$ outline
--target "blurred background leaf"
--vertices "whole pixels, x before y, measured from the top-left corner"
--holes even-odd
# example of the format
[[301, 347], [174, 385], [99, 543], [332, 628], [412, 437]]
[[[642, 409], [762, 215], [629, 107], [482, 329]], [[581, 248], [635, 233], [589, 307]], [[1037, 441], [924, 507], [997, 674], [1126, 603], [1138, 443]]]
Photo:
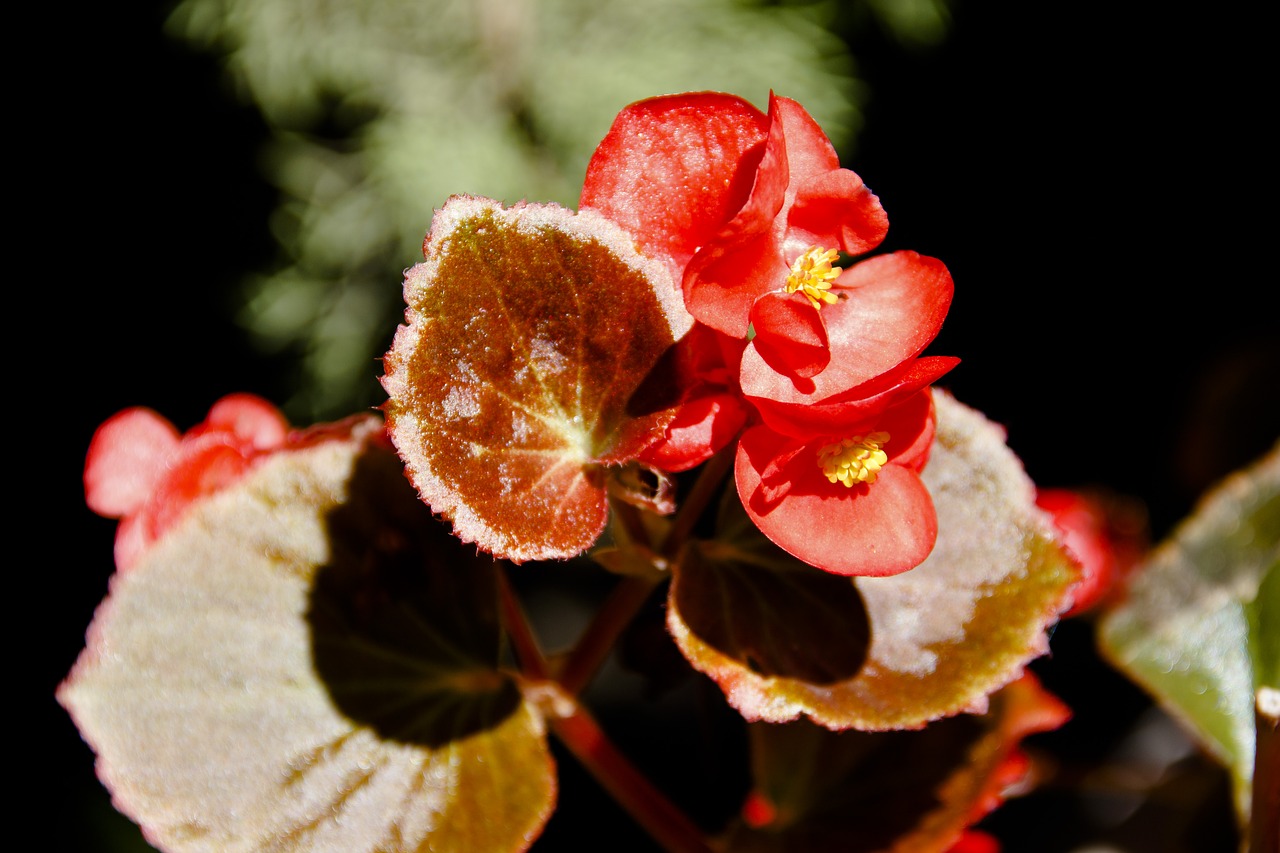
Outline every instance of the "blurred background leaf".
[[1255, 747], [1254, 692], [1263, 685], [1275, 690], [1274, 661], [1277, 654], [1276, 612], [1280, 605], [1274, 580], [1280, 560], [1280, 444], [1265, 457], [1227, 479], [1209, 494], [1191, 517], [1137, 570], [1125, 601], [1107, 614], [1100, 626], [1100, 647], [1121, 670], [1147, 688], [1170, 713], [1187, 725], [1204, 747], [1230, 769], [1234, 780], [1236, 807], [1243, 821], [1248, 819]]
[[[380, 403], [378, 362], [403, 311], [399, 274], [420, 258], [421, 244], [433, 213], [453, 192], [481, 195], [504, 201], [555, 201], [574, 208], [588, 158], [622, 105], [656, 94], [710, 89], [738, 93], [764, 107], [771, 89], [803, 102], [837, 145], [846, 150], [861, 122], [861, 93], [852, 54], [832, 28], [839, 7], [835, 2], [773, 3], [737, 0], [373, 0], [357, 3], [316, 0], [184, 0], [167, 22], [171, 34], [222, 57], [238, 96], [259, 108], [271, 131], [261, 168], [281, 194], [271, 225], [280, 253], [274, 268], [254, 272], [245, 283], [239, 321], [265, 351], [293, 353], [300, 367], [292, 399], [282, 402], [294, 420], [305, 422]], [[853, 6], [906, 43], [936, 43], [945, 32], [946, 0], [915, 0], [905, 4], [869, 2]]]

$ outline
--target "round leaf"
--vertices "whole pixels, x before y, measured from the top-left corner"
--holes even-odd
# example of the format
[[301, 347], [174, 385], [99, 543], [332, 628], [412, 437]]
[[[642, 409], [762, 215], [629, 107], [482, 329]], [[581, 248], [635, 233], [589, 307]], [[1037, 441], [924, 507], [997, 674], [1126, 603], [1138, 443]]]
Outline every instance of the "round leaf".
[[965, 829], [1001, 801], [1007, 790], [1023, 780], [1028, 766], [1018, 747], [1025, 735], [1057, 728], [1070, 716], [1066, 708], [1028, 675], [996, 693], [986, 714], [956, 716], [933, 724], [920, 731], [876, 732], [833, 732], [803, 721], [780, 725], [757, 724], [750, 728], [755, 786], [746, 810], [749, 823], [733, 827], [725, 849], [734, 853], [804, 850], [837, 850], [854, 853], [891, 850], [897, 853], [935, 853], [953, 844]]
[[[830, 635], [808, 629], [816, 621], [826, 621], [837, 597], [828, 595], [816, 606], [810, 589], [782, 583], [775, 567], [779, 553], [759, 533], [723, 523], [718, 542], [675, 570], [667, 624], [689, 662], [719, 683], [730, 703], [748, 719], [782, 723], [804, 715], [831, 729], [913, 729], [943, 716], [985, 709], [987, 696], [1021, 674], [1025, 662], [1047, 650], [1046, 629], [1069, 603], [1069, 589], [1078, 576], [1073, 563], [1055, 542], [1047, 517], [1034, 506], [1034, 488], [995, 424], [936, 389], [937, 432], [924, 478], [937, 510], [938, 538], [932, 554], [917, 568], [892, 577], [843, 579], [864, 603], [870, 638], [864, 661], [834, 679], [816, 675], [819, 660], [848, 659], [865, 629], [858, 626], [859, 611], [851, 609], [846, 631]], [[775, 649], [787, 648], [786, 662], [767, 667], [752, 659], [746, 642], [726, 643], [723, 636], [750, 637], [768, 631]], [[742, 607], [749, 587], [758, 607]], [[733, 576], [741, 587], [707, 579]], [[735, 569], [746, 562], [756, 567], [754, 575]]]
[[690, 322], [664, 266], [637, 254], [630, 236], [591, 210], [578, 214], [553, 205], [518, 205], [508, 210], [487, 199], [457, 196], [436, 214], [425, 248], [427, 260], [408, 271], [405, 284], [406, 317], [386, 358], [387, 417], [394, 441], [422, 498], [453, 522], [456, 534], [491, 553], [516, 561], [572, 557], [589, 548], [603, 528], [608, 513], [602, 465], [627, 462], [660, 437], [671, 411], [647, 411], [633, 399], [645, 377]]
[[[860, 595], [849, 579], [814, 568], [772, 545], [750, 522], [733, 492], [727, 494], [717, 540], [695, 544], [682, 555], [670, 594], [671, 605], [684, 620], [699, 626], [699, 640], [758, 675], [789, 678], [817, 684], [832, 684], [854, 677], [864, 664], [870, 639], [868, 617]], [[795, 619], [797, 607], [805, 611], [802, 619]]]
[[127, 574], [117, 574], [89, 632], [89, 644], [58, 694], [98, 757], [98, 771], [118, 807], [141, 825], [150, 842], [169, 851], [523, 850], [531, 844], [553, 808], [556, 784], [541, 717], [522, 701], [514, 682], [496, 668], [502, 637], [495, 614], [493, 566], [462, 547], [415, 496], [394, 453], [369, 440], [382, 426], [369, 418], [352, 435], [273, 455], [235, 484], [194, 506], [184, 520], [154, 544]]

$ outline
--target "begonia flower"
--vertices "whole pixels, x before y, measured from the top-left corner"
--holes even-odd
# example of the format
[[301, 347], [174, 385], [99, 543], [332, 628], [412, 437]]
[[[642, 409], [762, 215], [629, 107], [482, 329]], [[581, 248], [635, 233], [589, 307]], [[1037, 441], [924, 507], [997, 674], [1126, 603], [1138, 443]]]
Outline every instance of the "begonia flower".
[[831, 423], [822, 431], [789, 436], [762, 424], [747, 429], [738, 445], [735, 466], [736, 485], [744, 507], [756, 526], [776, 544], [804, 561], [835, 574], [884, 577], [916, 567], [929, 555], [937, 538], [937, 521], [930, 494], [918, 475], [927, 461], [934, 434], [935, 419], [931, 394], [925, 387], [901, 402], [859, 420]]
[[[699, 322], [737, 339], [752, 338], [754, 350], [779, 373], [805, 380], [823, 372], [836, 355], [831, 350], [832, 324], [857, 326], [837, 332], [842, 337], [874, 331], [861, 347], [871, 353], [886, 342], [894, 342], [878, 361], [894, 364], [921, 351], [937, 333], [951, 301], [950, 280], [913, 267], [928, 260], [907, 252], [878, 268], [875, 275], [840, 267], [840, 257], [864, 255], [882, 243], [889, 221], [878, 199], [854, 172], [840, 167], [834, 148], [804, 108], [790, 99], [772, 95], [767, 117], [739, 99], [710, 93], [654, 98], [624, 109], [592, 158], [580, 202], [598, 210], [632, 232], [645, 253], [665, 258], [678, 272], [687, 308]], [[910, 299], [898, 306], [892, 300], [910, 292]], [[842, 318], [849, 313], [860, 317], [852, 325]], [[840, 306], [856, 296], [856, 307]]]
[[[840, 267], [841, 259], [865, 254], [881, 243], [889, 225], [884, 209], [855, 173], [840, 167], [834, 148], [808, 113], [794, 101], [771, 94], [767, 116], [740, 99], [712, 92], [653, 98], [623, 109], [589, 165], [580, 205], [602, 213], [631, 232], [642, 251], [667, 263], [680, 282], [686, 307], [697, 321], [674, 362], [673, 381], [683, 390], [675, 418], [641, 460], [668, 470], [686, 470], [745, 434], [738, 448], [737, 485], [753, 519], [777, 544], [817, 567], [843, 574], [887, 575], [915, 567], [930, 551], [936, 531], [933, 507], [918, 475], [928, 456], [932, 409], [925, 403], [925, 388], [955, 365], [956, 359], [919, 356], [938, 333], [950, 304], [953, 286], [945, 265], [912, 252], [893, 253]], [[869, 454], [857, 481], [826, 480], [816, 454], [829, 446], [837, 469], [848, 454]], [[815, 522], [830, 530], [830, 539], [808, 533]], [[869, 437], [886, 432], [892, 437], [883, 446]]]
[[769, 118], [741, 97], [721, 93], [703, 92], [650, 98], [629, 105], [620, 112], [589, 162], [578, 207], [595, 210], [631, 233], [644, 255], [666, 261], [678, 285], [687, 265], [702, 246], [709, 245], [746, 202], [751, 192], [769, 128]]
[[888, 219], [879, 201], [856, 173], [840, 167], [834, 148], [809, 114], [794, 101], [771, 94], [767, 137], [750, 196], [734, 216], [689, 262], [682, 281], [687, 307], [698, 320], [739, 338], [750, 330], [774, 366], [808, 377], [826, 367], [826, 324], [822, 309], [838, 302], [839, 295], [830, 291], [840, 276], [839, 255], [863, 255], [879, 245], [887, 233]]
[[276, 407], [252, 394], [231, 394], [214, 403], [205, 421], [181, 435], [168, 420], [148, 408], [134, 407], [112, 416], [96, 430], [87, 453], [84, 475], [86, 502], [91, 510], [106, 517], [120, 519], [115, 546], [116, 569], [126, 571], [150, 545], [183, 517], [191, 505], [237, 481], [251, 466], [257, 456], [285, 445], [290, 425]]

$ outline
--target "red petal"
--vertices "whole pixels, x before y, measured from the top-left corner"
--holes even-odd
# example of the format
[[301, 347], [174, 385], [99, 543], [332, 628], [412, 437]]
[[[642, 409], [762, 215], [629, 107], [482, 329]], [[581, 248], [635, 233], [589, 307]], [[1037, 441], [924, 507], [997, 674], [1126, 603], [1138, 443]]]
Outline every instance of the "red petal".
[[891, 440], [885, 448], [891, 462], [919, 472], [923, 470], [928, 461], [936, 430], [936, 413], [931, 389], [925, 388], [917, 395], [886, 411], [877, 426], [890, 434]]
[[866, 188], [860, 176], [846, 168], [826, 173], [797, 187], [795, 204], [791, 207], [788, 219], [787, 246], [796, 246], [800, 252], [810, 246], [838, 247], [847, 254], [858, 255], [870, 251], [883, 241], [888, 231], [888, 218], [877, 197]]
[[760, 357], [776, 371], [785, 375], [801, 377], [807, 379], [822, 371], [830, 361], [827, 332], [819, 309], [814, 308], [807, 299], [799, 294], [774, 293], [765, 294], [756, 300], [750, 315], [751, 325], [755, 332], [753, 344]]
[[171, 461], [171, 466], [166, 475], [157, 483], [144, 510], [148, 533], [155, 539], [179, 520], [196, 500], [214, 493], [239, 479], [248, 469], [251, 463], [243, 448], [227, 435], [213, 433], [196, 439], [184, 441], [177, 458]]
[[965, 830], [957, 841], [947, 849], [946, 853], [1000, 853], [1001, 848], [997, 839], [985, 833], [973, 830]]
[[178, 432], [172, 424], [152, 410], [144, 408], [131, 408], [116, 414], [101, 425], [92, 438], [87, 455], [84, 476], [86, 502], [91, 510], [103, 516], [118, 518], [134, 512], [144, 504], [165, 468], [166, 461], [176, 452], [180, 441]]
[[1036, 497], [1037, 506], [1049, 513], [1066, 549], [1079, 563], [1081, 578], [1073, 590], [1073, 604], [1063, 617], [1076, 616], [1089, 610], [1124, 586], [1124, 579], [1146, 550], [1144, 514], [1141, 509], [1124, 500], [1095, 489], [1083, 491], [1060, 489], [1039, 490]]
[[149, 534], [147, 522], [140, 515], [132, 515], [123, 518], [118, 525], [114, 545], [114, 556], [117, 572], [127, 571], [155, 539]]
[[678, 472], [690, 469], [704, 462], [734, 439], [746, 423], [748, 411], [738, 394], [720, 393], [694, 399], [680, 407], [675, 418], [667, 428], [665, 437], [642, 453], [639, 460], [667, 472]]
[[[745, 236], [735, 235], [732, 242], [726, 241], [717, 242], [699, 252], [686, 268], [684, 276], [684, 298], [687, 309], [699, 321], [727, 335], [737, 338], [746, 338], [751, 307], [765, 293], [782, 287], [790, 268], [783, 260], [782, 248], [771, 230]], [[773, 223], [771, 219], [762, 226], [767, 229]]]
[[834, 397], [810, 404], [798, 403], [781, 403], [764, 398], [748, 397], [766, 424], [778, 432], [799, 437], [807, 437], [834, 432], [858, 432], [854, 427], [902, 403], [936, 381], [960, 362], [957, 358], [937, 356], [913, 359], [884, 374]]
[[831, 351], [831, 363], [811, 381], [798, 385], [771, 368], [751, 346], [744, 354], [740, 382], [745, 395], [786, 403], [809, 405], [831, 398], [881, 375], [920, 353], [939, 332], [951, 301], [954, 283], [942, 262], [910, 252], [902, 252], [865, 259], [844, 273], [833, 290], [845, 298], [823, 310]]
[[200, 437], [186, 440], [167, 458], [165, 468], [152, 484], [144, 503], [123, 520], [116, 531], [115, 556], [117, 570], [126, 571], [156, 540], [180, 520], [197, 500], [212, 494], [239, 479], [249, 468], [252, 463], [244, 448], [229, 433], [213, 432]]
[[664, 352], [627, 404], [628, 413], [637, 415], [675, 407], [696, 397], [737, 388], [738, 367], [746, 341], [729, 337], [696, 322], [684, 335]]
[[936, 516], [928, 491], [915, 471], [892, 462], [881, 469], [875, 483], [851, 488], [826, 480], [816, 459], [820, 441], [805, 446], [807, 451], [795, 454], [784, 466], [791, 487], [782, 500], [767, 501], [761, 478], [772, 463], [787, 450], [789, 440], [762, 426], [748, 430], [739, 443], [736, 465], [736, 483], [743, 506], [762, 532], [778, 546], [815, 567], [837, 574], [856, 576], [889, 576], [918, 566], [932, 550], [937, 534]]
[[790, 171], [783, 127], [774, 113], [771, 99], [770, 122], [762, 156], [756, 169], [750, 195], [740, 210], [692, 259], [684, 271], [683, 290], [687, 309], [699, 320], [727, 334], [740, 338], [746, 336], [749, 313], [754, 302], [761, 295], [780, 286], [788, 271], [784, 259], [778, 218], [787, 199]]
[[244, 443], [257, 450], [274, 449], [284, 443], [289, 430], [289, 424], [279, 409], [264, 399], [248, 393], [237, 393], [224, 396], [212, 406], [205, 421], [187, 434], [188, 439], [210, 432], [223, 432], [235, 437], [239, 443]]
[[802, 106], [789, 98], [771, 98], [770, 111], [774, 124], [783, 128], [790, 171], [789, 201], [787, 219], [787, 249], [791, 252], [800, 252], [813, 245], [840, 249], [849, 254], [863, 254], [882, 242], [888, 230], [888, 219], [877, 197], [866, 188], [861, 178], [850, 170], [840, 168], [837, 154], [823, 131]]
[[806, 178], [839, 168], [838, 154], [818, 124], [800, 104], [792, 99], [771, 94], [769, 108], [771, 127], [779, 127], [786, 140], [786, 147], [792, 175]]
[[766, 826], [776, 820], [778, 815], [776, 806], [759, 790], [752, 790], [747, 796], [741, 808], [741, 814], [745, 823], [753, 829], [758, 829]]
[[743, 99], [730, 95], [705, 92], [647, 99], [623, 108], [589, 162], [579, 207], [595, 209], [635, 236], [644, 254], [669, 262], [676, 282], [689, 258], [734, 216], [748, 198], [769, 124], [766, 116]]

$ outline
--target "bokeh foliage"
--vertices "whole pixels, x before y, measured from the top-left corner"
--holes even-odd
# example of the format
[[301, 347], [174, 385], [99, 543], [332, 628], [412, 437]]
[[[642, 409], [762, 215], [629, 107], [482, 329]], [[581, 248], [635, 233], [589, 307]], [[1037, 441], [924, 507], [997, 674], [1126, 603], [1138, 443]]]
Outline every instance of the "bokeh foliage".
[[840, 150], [849, 151], [860, 124], [863, 95], [849, 48], [832, 30], [838, 19], [879, 26], [904, 43], [933, 43], [946, 30], [946, 0], [914, 0], [910, 3], [763, 2], [759, 0], [375, 0], [184, 0], [168, 20], [171, 34], [222, 56], [239, 97], [258, 106], [271, 133], [263, 161], [266, 178], [281, 192], [270, 226], [280, 248], [275, 268], [254, 272], [245, 282], [240, 320], [266, 351], [296, 354], [301, 371], [285, 410], [298, 422], [338, 416], [383, 399], [376, 381], [381, 357], [402, 314], [401, 270], [415, 262], [433, 213], [453, 192], [482, 195], [509, 203], [524, 199], [575, 205], [586, 163], [620, 107], [660, 93], [702, 90], [732, 91], [764, 106], [771, 89], [803, 102]]

